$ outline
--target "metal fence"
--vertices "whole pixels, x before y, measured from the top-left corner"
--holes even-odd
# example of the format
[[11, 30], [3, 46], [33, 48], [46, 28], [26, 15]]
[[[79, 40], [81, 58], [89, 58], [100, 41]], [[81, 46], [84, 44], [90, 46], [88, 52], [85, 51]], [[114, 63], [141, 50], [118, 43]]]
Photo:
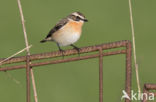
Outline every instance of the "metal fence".
[[[146, 95], [143, 95], [143, 99], [142, 102], [147, 102], [148, 100], [147, 97], [149, 97], [149, 95], [151, 92], [150, 92], [151, 90], [156, 90], [156, 84], [149, 84], [149, 83], [148, 84], [146, 83], [146, 84], [144, 84], [143, 93], [146, 94]], [[156, 97], [156, 92], [154, 94], [155, 97]], [[152, 93], [153, 94], [153, 93]], [[147, 95], [147, 96], [146, 96]]]
[[[27, 89], [27, 102], [30, 102], [30, 68], [34, 68], [34, 67], [47, 65], [52, 64], [64, 63], [67, 62], [76, 61], [88, 59], [95, 58], [99, 58], [99, 102], [103, 102], [103, 56], [108, 56], [120, 54], [125, 54], [126, 56], [126, 61], [125, 59], [126, 64], [125, 68], [126, 68], [125, 89], [126, 91], [130, 98], [131, 96], [131, 76], [132, 72], [131, 63], [131, 42], [127, 40], [123, 40], [125, 41], [111, 42], [113, 43], [107, 43], [99, 45], [84, 47], [80, 49], [80, 54], [84, 53], [97, 52], [97, 51], [100, 53], [94, 54], [84, 55], [76, 57], [67, 58], [55, 60], [51, 59], [54, 58], [62, 56], [62, 54], [60, 51], [43, 53], [17, 57], [12, 57], [14, 58], [9, 59], [2, 63], [4, 65], [8, 65], [0, 68], [0, 71], [17, 70], [17, 69], [26, 68], [27, 84], [26, 91]], [[64, 56], [70, 56], [78, 53], [77, 52], [77, 51], [73, 49], [69, 49], [71, 50], [65, 50], [64, 52]], [[110, 51], [107, 49], [111, 49], [120, 48], [122, 47], [125, 49], [119, 49], [114, 51]], [[125, 102], [130, 102], [130, 100], [129, 99], [125, 99]], [[42, 61], [42, 58], [43, 59], [50, 59], [47, 61]], [[41, 60], [40, 62], [34, 62], [32, 61], [37, 61], [35, 60]], [[10, 65], [14, 63], [16, 63], [19, 65]], [[24, 64], [22, 63], [22, 64], [18, 62], [27, 62]], [[108, 50], [107, 52], [103, 52], [103, 50]], [[0, 61], [2, 61], [6, 58], [2, 58]]]

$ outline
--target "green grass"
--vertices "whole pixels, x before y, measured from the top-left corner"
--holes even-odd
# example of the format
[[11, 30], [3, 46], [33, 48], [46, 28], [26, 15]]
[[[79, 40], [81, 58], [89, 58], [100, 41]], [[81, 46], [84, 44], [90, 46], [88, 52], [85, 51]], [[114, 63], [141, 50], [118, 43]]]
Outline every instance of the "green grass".
[[[55, 43], [40, 44], [39, 41], [43, 39], [49, 31], [57, 22], [60, 19], [75, 11], [79, 11], [83, 13], [88, 18], [89, 22], [84, 24], [82, 38], [75, 44], [80, 47], [122, 40], [131, 40], [131, 31], [130, 26], [129, 15], [128, 0], [66, 0], [62, 1], [56, 0], [21, 0], [24, 14], [26, 22], [26, 26], [29, 42], [29, 43], [33, 45], [31, 49], [31, 54], [38, 53], [48, 52], [57, 50], [57, 47]], [[39, 68], [34, 68], [34, 72], [36, 81], [39, 102], [98, 102], [98, 59], [89, 59], [91, 60], [86, 60], [60, 64], [44, 66]], [[133, 0], [132, 3], [133, 8], [134, 22], [136, 41], [137, 59], [139, 66], [139, 72], [140, 76], [141, 86], [142, 88], [144, 83], [156, 83], [155, 73], [156, 71], [155, 58], [155, 54], [156, 50], [155, 43], [156, 31], [155, 27], [156, 25], [155, 21], [156, 15], [155, 11], [156, 7], [155, 5], [156, 1], [154, 0]], [[1, 58], [7, 57], [24, 48], [25, 46], [23, 33], [20, 19], [19, 12], [16, 0], [0, 0], [0, 47], [1, 45], [0, 54]], [[103, 66], [104, 64], [104, 81], [103, 85], [104, 97], [104, 102], [114, 102], [120, 101], [121, 95], [124, 88], [125, 70], [125, 55], [115, 55], [117, 56], [104, 57]], [[25, 77], [26, 77], [24, 69], [7, 72], [21, 82], [21, 86], [16, 84], [3, 72], [0, 72], [0, 102], [25, 102], [26, 96], [25, 86], [26, 82]], [[133, 75], [132, 86], [134, 90], [137, 90], [134, 67], [133, 64]], [[68, 49], [72, 47], [63, 47], [63, 49]], [[20, 55], [24, 55], [27, 53], [21, 53]], [[33, 94], [31, 94], [32, 100], [33, 102]]]

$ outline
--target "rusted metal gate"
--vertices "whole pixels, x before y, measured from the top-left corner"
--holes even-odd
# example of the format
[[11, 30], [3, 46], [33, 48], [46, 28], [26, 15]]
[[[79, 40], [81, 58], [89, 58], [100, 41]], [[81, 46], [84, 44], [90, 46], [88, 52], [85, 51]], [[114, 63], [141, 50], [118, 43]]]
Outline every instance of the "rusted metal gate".
[[[148, 101], [147, 98], [149, 95], [151, 90], [156, 90], [156, 84], [149, 83], [145, 83], [147, 84], [144, 84], [143, 93], [146, 94], [147, 94], [147, 96], [143, 95], [143, 99], [142, 102], [147, 102]], [[154, 93], [155, 98], [156, 97], [156, 93]], [[153, 94], [153, 93], [152, 92], [152, 94]]]
[[[15, 57], [5, 61], [5, 62], [2, 63], [3, 65], [15, 63], [19, 63], [19, 65], [13, 65], [2, 67], [1, 66], [0, 71], [17, 70], [17, 69], [26, 68], [27, 84], [27, 102], [30, 102], [30, 68], [34, 68], [34, 67], [46, 65], [51, 64], [65, 63], [66, 62], [76, 61], [88, 59], [95, 58], [99, 58], [99, 102], [103, 102], [103, 56], [108, 56], [120, 54], [125, 54], [126, 56], [126, 72], [125, 85], [125, 89], [130, 98], [131, 96], [131, 76], [132, 72], [131, 63], [131, 42], [127, 40], [123, 40], [125, 41], [111, 42], [113, 43], [107, 43], [99, 45], [84, 47], [80, 49], [80, 54], [85, 53], [93, 52], [97, 52], [98, 51], [100, 53], [75, 57], [62, 59], [54, 60], [52, 58], [58, 57], [62, 56], [62, 53], [60, 51], [37, 54], [34, 54], [26, 56]], [[68, 50], [64, 51], [64, 55], [67, 56], [77, 54], [77, 51], [73, 49]], [[126, 49], [123, 49], [112, 51], [103, 52], [103, 50], [113, 49], [117, 48], [121, 48], [122, 47]], [[32, 61], [40, 60], [42, 59], [49, 59], [49, 61], [34, 62]], [[126, 99], [125, 98], [125, 102], [130, 102], [130, 100]], [[18, 62], [27, 62], [24, 64], [22, 64]], [[5, 58], [1, 59], [0, 60], [1, 61], [3, 61]]]

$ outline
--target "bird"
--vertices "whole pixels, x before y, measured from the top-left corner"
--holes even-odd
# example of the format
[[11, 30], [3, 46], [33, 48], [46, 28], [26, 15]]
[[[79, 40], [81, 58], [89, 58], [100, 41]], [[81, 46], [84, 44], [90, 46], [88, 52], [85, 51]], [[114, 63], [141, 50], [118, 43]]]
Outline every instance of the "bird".
[[84, 15], [82, 13], [78, 12], [74, 12], [70, 14], [69, 15], [62, 19], [52, 28], [44, 39], [40, 41], [40, 43], [44, 43], [48, 41], [51, 41], [56, 43], [60, 52], [62, 52], [63, 57], [64, 56], [63, 54], [64, 50], [61, 49], [61, 46], [71, 46], [78, 51], [78, 55], [80, 51], [80, 49], [76, 46], [73, 44], [78, 41], [81, 35], [82, 31], [82, 27], [84, 23], [84, 22], [88, 22], [88, 21]]

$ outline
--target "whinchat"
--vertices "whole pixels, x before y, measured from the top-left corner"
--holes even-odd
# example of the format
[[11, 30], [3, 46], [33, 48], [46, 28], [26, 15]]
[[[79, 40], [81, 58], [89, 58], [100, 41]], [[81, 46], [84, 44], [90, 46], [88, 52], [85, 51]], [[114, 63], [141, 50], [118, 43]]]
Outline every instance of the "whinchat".
[[56, 43], [58, 47], [61, 52], [64, 51], [59, 47], [62, 46], [67, 46], [69, 45], [76, 49], [78, 52], [79, 54], [79, 48], [74, 45], [73, 44], [78, 41], [81, 35], [83, 23], [88, 21], [82, 13], [78, 12], [73, 12], [75, 13], [72, 13], [58, 22], [50, 31], [46, 37], [46, 38], [39, 42], [43, 43], [48, 41], [52, 41], [56, 42]]

